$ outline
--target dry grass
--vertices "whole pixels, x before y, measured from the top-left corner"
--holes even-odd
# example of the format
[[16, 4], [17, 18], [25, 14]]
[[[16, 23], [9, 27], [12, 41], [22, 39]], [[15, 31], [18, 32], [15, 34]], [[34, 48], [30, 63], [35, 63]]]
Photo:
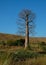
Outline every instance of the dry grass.
[[[10, 34], [8, 34], [0, 33], [0, 41], [3, 40], [5, 41], [10, 40], [15, 40], [24, 38], [24, 37], [16, 35]], [[40, 42], [46, 42], [46, 38], [44, 37], [32, 37], [34, 38], [30, 38], [30, 42], [32, 43], [33, 41], [33, 43]]]
[[46, 65], [46, 56], [42, 57], [38, 57], [36, 60], [36, 58], [30, 59], [28, 59], [24, 61], [20, 61], [16, 62], [13, 60], [12, 61], [10, 64], [11, 65]]
[[7, 57], [9, 53], [13, 52], [13, 53], [18, 50], [20, 49], [24, 49], [21, 47], [12, 47], [10, 48], [6, 48], [1, 50], [7, 53], [7, 54], [3, 55], [2, 53], [0, 60], [0, 65], [4, 65], [6, 62], [6, 65], [46, 65], [46, 55], [44, 55], [40, 57], [29, 59], [25, 59], [27, 60], [23, 61], [25, 60], [16, 62], [15, 60], [11, 60], [11, 58], [6, 59], [8, 58]]
[[[28, 59], [24, 61], [15, 62], [14, 60], [11, 60], [11, 57], [8, 62], [9, 64], [6, 64], [6, 65], [46, 65], [46, 55], [42, 56], [43, 57], [33, 58], [33, 59]], [[22, 49], [24, 48], [19, 46], [18, 48], [17, 46], [9, 46], [9, 47], [0, 47], [0, 51], [3, 51], [5, 52], [8, 53], [8, 54], [7, 53], [5, 58], [5, 55], [0, 56], [0, 57], [2, 57], [2, 59], [0, 58], [0, 65], [4, 65], [7, 59], [7, 56], [9, 53], [17, 51], [17, 50]], [[34, 44], [38, 42], [39, 43], [39, 42], [46, 42], [46, 38], [38, 38], [38, 37], [37, 38], [36, 37], [35, 38], [30, 38], [30, 43], [33, 51], [42, 51], [41, 47], [39, 46], [39, 44]], [[2, 40], [4, 41], [7, 42], [7, 40], [13, 40], [13, 41], [19, 39], [25, 38], [21, 36], [13, 35], [12, 34], [3, 34], [3, 33], [0, 33], [0, 41], [2, 41]], [[6, 58], [6, 59], [5, 59]], [[4, 60], [5, 59], [5, 60]]]

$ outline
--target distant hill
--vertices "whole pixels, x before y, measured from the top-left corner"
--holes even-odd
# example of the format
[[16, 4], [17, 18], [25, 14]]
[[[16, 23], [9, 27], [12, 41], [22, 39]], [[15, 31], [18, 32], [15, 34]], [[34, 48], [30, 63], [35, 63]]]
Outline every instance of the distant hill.
[[[15, 40], [24, 38], [25, 37], [21, 36], [10, 34], [0, 33], [0, 41], [4, 40], [2, 41], [11, 40]], [[46, 37], [30, 37], [30, 42], [35, 42], [33, 43], [38, 42], [46, 42]]]

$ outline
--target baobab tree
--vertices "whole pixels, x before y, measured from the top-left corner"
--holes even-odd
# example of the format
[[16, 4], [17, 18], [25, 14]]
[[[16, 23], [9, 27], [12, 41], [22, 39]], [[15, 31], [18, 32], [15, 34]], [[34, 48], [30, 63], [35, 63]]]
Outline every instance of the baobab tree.
[[24, 34], [25, 36], [25, 47], [26, 49], [29, 45], [29, 34], [32, 34], [34, 29], [34, 21], [35, 15], [32, 11], [28, 9], [26, 9], [22, 10], [19, 14], [19, 18], [18, 23], [17, 21], [19, 31], [17, 31], [21, 34]]

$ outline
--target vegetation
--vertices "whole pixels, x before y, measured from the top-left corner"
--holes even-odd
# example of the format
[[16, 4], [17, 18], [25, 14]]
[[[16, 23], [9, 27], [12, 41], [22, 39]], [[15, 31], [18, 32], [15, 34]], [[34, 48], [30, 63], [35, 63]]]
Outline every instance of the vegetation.
[[[3, 42], [7, 42], [9, 40], [15, 41], [19, 39], [24, 39], [24, 36], [15, 35], [11, 34], [8, 34], [0, 33], [0, 42], [5, 41]], [[38, 42], [42, 43], [40, 42], [46, 42], [46, 38], [42, 37], [44, 38], [40, 37], [39, 38], [37, 37], [31, 37], [30, 40], [31, 43], [40, 43]]]
[[46, 52], [46, 43], [45, 42], [41, 42], [41, 44], [40, 45], [44, 52], [45, 50]]
[[36, 58], [40, 55], [38, 53], [29, 51], [30, 50], [20, 50], [16, 51], [13, 55], [13, 61], [14, 59], [18, 61], [21, 60], [21, 61], [25, 60], [29, 58]]
[[[3, 65], [46, 65], [46, 60], [45, 62], [46, 58], [46, 55], [40, 54], [36, 52], [33, 52], [30, 50], [19, 49], [21, 50], [17, 50], [13, 52], [12, 50], [12, 52], [8, 51], [0, 51], [0, 64]], [[9, 53], [8, 54], [8, 52], [9, 52]], [[43, 59], [44, 59], [44, 60], [43, 61]]]
[[[6, 40], [1, 40], [0, 43], [0, 65], [46, 65], [46, 42], [44, 41], [43, 40], [35, 43], [35, 42], [30, 43], [30, 47], [25, 50], [24, 47], [24, 42], [25, 42], [24, 38], [20, 38], [22, 37], [19, 38], [14, 40], [9, 39], [9, 40], [4, 39]], [[8, 34], [7, 38], [9, 36]], [[37, 39], [36, 39], [37, 41], [39, 40]]]

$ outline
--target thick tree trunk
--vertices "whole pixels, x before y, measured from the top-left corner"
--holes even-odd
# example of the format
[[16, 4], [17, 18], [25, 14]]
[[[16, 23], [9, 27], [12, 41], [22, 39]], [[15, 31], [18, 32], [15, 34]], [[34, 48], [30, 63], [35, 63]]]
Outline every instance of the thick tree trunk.
[[28, 22], [28, 18], [27, 16], [26, 23], [26, 32], [25, 43], [25, 48], [27, 48], [29, 44], [29, 31]]

